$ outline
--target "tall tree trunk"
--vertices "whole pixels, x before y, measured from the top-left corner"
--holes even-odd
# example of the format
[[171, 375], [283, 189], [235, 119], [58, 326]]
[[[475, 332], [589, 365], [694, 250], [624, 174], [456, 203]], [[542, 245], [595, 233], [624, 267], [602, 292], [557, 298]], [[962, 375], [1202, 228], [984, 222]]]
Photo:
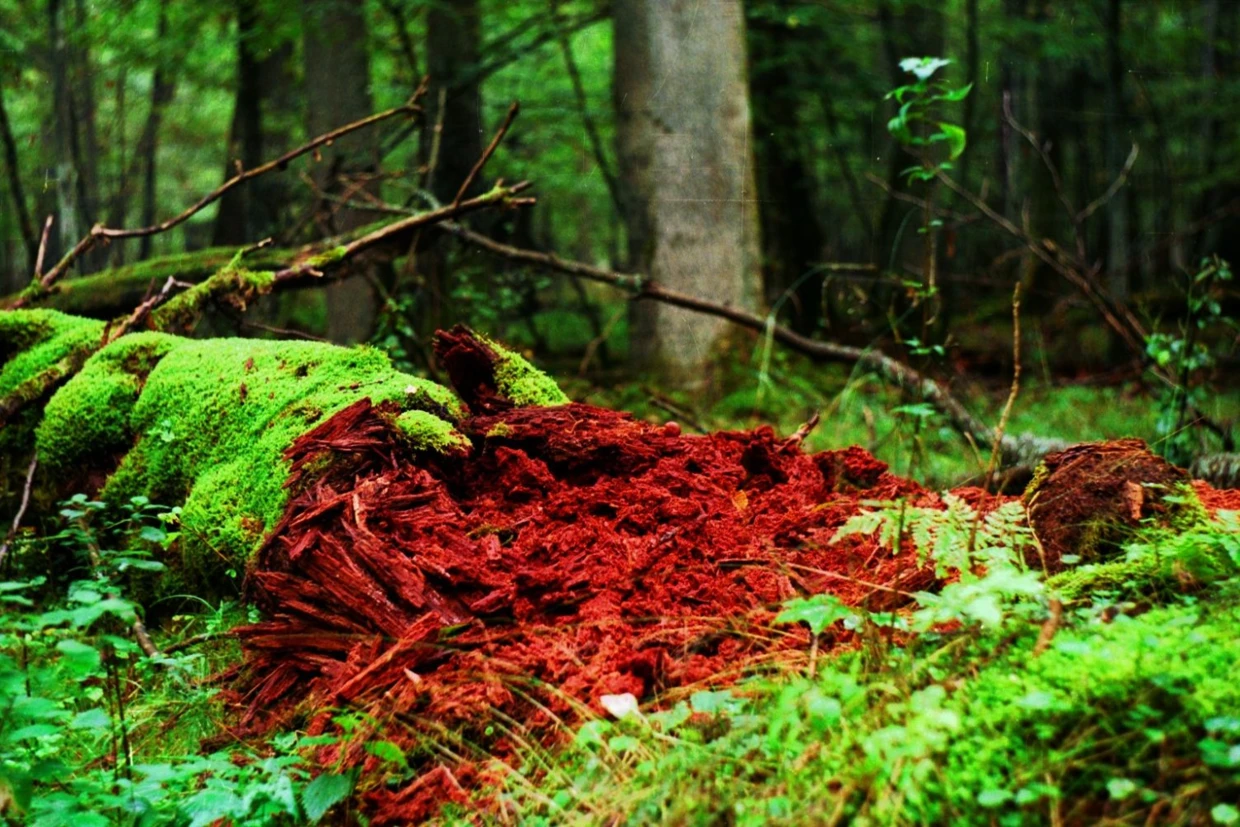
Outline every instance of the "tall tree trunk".
[[[101, 204], [98, 166], [100, 151], [96, 126], [95, 71], [91, 64], [90, 53], [79, 35], [70, 50], [72, 73], [71, 91], [73, 112], [78, 125], [76, 162], [79, 172], [77, 181], [79, 208], [85, 227], [93, 226], [101, 214]], [[92, 272], [106, 266], [108, 251], [101, 246], [87, 254], [80, 265], [83, 272]], [[75, 29], [78, 33], [87, 27], [85, 0], [75, 0], [73, 17]]]
[[[307, 104], [307, 134], [318, 135], [372, 113], [365, 3], [361, 0], [303, 0], [304, 28], [303, 57]], [[327, 287], [328, 309], [328, 336], [336, 342], [359, 342], [370, 337], [377, 314], [377, 300], [368, 280], [356, 277]], [[377, 141], [374, 130], [361, 130], [335, 142], [324, 154], [315, 176], [317, 185], [326, 192], [342, 193], [341, 179], [373, 173], [378, 163]], [[336, 209], [324, 203], [319, 226], [329, 233], [361, 227], [369, 218], [367, 212], [346, 208]]]
[[[744, 20], [741, 0], [716, 0], [704, 14], [699, 3], [688, 0], [632, 0], [616, 6], [615, 59], [619, 155], [630, 237], [631, 263], [668, 287], [752, 310], [759, 303], [758, 254], [759, 243], [746, 72]], [[638, 365], [660, 369], [667, 378], [689, 384], [702, 384], [705, 368], [725, 337], [725, 325], [678, 309], [638, 301], [634, 306], [630, 349]]]
[[[807, 90], [795, 86], [789, 55], [805, 53], [787, 48], [795, 32], [777, 23], [764, 31], [751, 31], [753, 62], [750, 81], [756, 144], [765, 294], [768, 302], [792, 304], [791, 324], [800, 333], [813, 333], [824, 310], [822, 298], [823, 275], [813, 275], [813, 268], [821, 261], [825, 239], [814, 197], [816, 183], [806, 159], [806, 142], [811, 133], [799, 124], [797, 99], [805, 97]], [[806, 73], [813, 67], [800, 67]]]
[[22, 185], [15, 138], [11, 127], [3, 97], [3, 90], [0, 88], [0, 140], [2, 140], [9, 190], [23, 243], [26, 249], [29, 268], [33, 268], [37, 254], [38, 240], [29, 212]]
[[[440, 203], [450, 203], [484, 150], [481, 84], [478, 73], [482, 33], [480, 0], [459, 0], [450, 4], [433, 2], [428, 9], [425, 52], [430, 82], [419, 152], [422, 162], [427, 165], [426, 187]], [[453, 290], [448, 239], [438, 239], [426, 246], [417, 261], [422, 287], [418, 311], [419, 324], [426, 334], [455, 320], [450, 298]], [[479, 193], [484, 182], [476, 180], [467, 195]]]
[[[143, 184], [143, 196], [140, 221], [140, 226], [150, 226], [156, 222], [157, 208], [157, 170], [158, 134], [164, 110], [173, 97], [175, 89], [165, 62], [161, 59], [157, 62], [153, 71], [150, 108], [137, 153], [143, 160], [144, 171]], [[157, 29], [157, 38], [162, 42], [167, 35], [167, 0], [161, 0]], [[153, 236], [141, 237], [139, 245], [139, 259], [146, 259], [151, 255]]]
[[[292, 43], [285, 41], [273, 45], [263, 40], [272, 26], [263, 17], [261, 5], [253, 0], [237, 0], [237, 88], [224, 175], [225, 181], [238, 173], [237, 164], [246, 170], [260, 165], [272, 151], [287, 141], [287, 130], [280, 129], [290, 104]], [[214, 245], [239, 245], [269, 237], [279, 230], [287, 213], [287, 203], [291, 200], [288, 185], [279, 175], [266, 175], [231, 190], [221, 199], [213, 234]]]
[[52, 82], [52, 127], [55, 204], [55, 221], [52, 237], [49, 241], [48, 259], [54, 261], [83, 235], [76, 200], [76, 184], [77, 170], [74, 164], [74, 145], [72, 106], [69, 87], [67, 51], [63, 26], [61, 0], [48, 0], [47, 8]]
[[[1119, 175], [1129, 151], [1127, 107], [1125, 103], [1123, 85], [1124, 65], [1120, 40], [1122, 32], [1122, 0], [1108, 0], [1106, 26], [1107, 79], [1106, 84], [1106, 144], [1108, 172], [1112, 180]], [[1129, 259], [1130, 255], [1129, 221], [1130, 217], [1128, 187], [1121, 187], [1107, 207], [1108, 226], [1107, 287], [1114, 298], [1123, 302], [1128, 298], [1130, 291]]]

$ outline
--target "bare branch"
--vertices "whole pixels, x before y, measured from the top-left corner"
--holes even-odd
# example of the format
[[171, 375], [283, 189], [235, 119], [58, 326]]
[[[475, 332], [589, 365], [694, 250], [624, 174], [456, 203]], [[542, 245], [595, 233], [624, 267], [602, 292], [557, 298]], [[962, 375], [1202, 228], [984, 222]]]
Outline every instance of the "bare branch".
[[518, 102], [514, 101], [510, 106], [504, 120], [489, 144], [462, 183], [452, 203], [453, 208], [459, 206], [465, 195], [476, 179], [485, 165], [497, 149], [519, 112], [520, 107]]
[[33, 481], [38, 465], [37, 452], [31, 459], [26, 476], [22, 496], [19, 507], [4, 541], [0, 546], [0, 570], [2, 570], [11, 546], [19, 528], [28, 506], [31, 494]]
[[98, 224], [50, 271], [33, 286], [33, 290], [25, 291], [11, 307], [21, 307], [47, 293], [54, 283], [64, 275], [76, 260], [102, 240], [144, 237], [164, 232], [182, 223], [217, 200], [234, 187], [273, 170], [285, 168], [291, 161], [324, 145], [329, 144], [350, 133], [403, 114], [416, 114], [422, 110], [418, 102], [428, 88], [424, 81], [407, 102], [395, 108], [369, 116], [331, 131], [258, 167], [240, 172], [178, 215], [154, 225], [133, 229], [108, 228]]

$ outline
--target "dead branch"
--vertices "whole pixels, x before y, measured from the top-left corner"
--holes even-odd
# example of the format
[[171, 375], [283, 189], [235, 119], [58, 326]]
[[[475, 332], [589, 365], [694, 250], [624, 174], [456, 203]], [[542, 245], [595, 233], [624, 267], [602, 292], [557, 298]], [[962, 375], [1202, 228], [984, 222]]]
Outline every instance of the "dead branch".
[[133, 229], [108, 228], [98, 223], [50, 271], [19, 296], [9, 309], [18, 308], [46, 294], [77, 260], [102, 240], [106, 241], [155, 235], [174, 228], [216, 201], [233, 188], [273, 170], [285, 168], [293, 160], [353, 132], [403, 114], [415, 114], [421, 111], [419, 101], [428, 88], [424, 81], [407, 102], [395, 108], [369, 116], [321, 135], [307, 143], [253, 169], [243, 170], [176, 216], [154, 225]]
[[489, 144], [462, 183], [452, 203], [453, 208], [459, 206], [465, 195], [500, 144], [519, 112], [519, 103], [515, 101], [510, 105], [504, 120]]
[[[629, 291], [635, 300], [653, 300], [718, 317], [760, 333], [769, 332], [774, 339], [816, 361], [855, 364], [888, 380], [913, 396], [930, 404], [940, 411], [957, 431], [985, 444], [995, 439], [996, 431], [988, 427], [938, 382], [880, 351], [809, 338], [781, 325], [769, 325], [766, 317], [664, 288], [643, 275], [618, 273], [579, 262], [563, 259], [550, 253], [522, 249], [501, 243], [453, 223], [440, 223], [439, 227], [467, 242], [504, 258], [614, 286]], [[1045, 454], [1068, 447], [1065, 441], [1026, 435], [1016, 437], [1002, 433], [1000, 440], [1003, 462], [1012, 465], [1032, 465]]]
[[45, 221], [40, 240], [34, 266], [33, 279], [40, 279], [44, 262], [50, 234], [54, 221], [54, 216], [49, 214]]
[[32, 490], [33, 481], [38, 465], [37, 452], [31, 459], [26, 476], [22, 496], [19, 507], [4, 541], [0, 546], [0, 571], [4, 570], [3, 566], [9, 552], [12, 543], [17, 533], [28, 506]]

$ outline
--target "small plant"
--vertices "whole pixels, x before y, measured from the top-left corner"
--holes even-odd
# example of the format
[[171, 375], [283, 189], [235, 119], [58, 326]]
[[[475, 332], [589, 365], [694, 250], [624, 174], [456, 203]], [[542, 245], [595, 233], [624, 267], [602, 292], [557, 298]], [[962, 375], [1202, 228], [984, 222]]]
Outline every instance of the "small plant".
[[1220, 294], [1232, 280], [1233, 275], [1228, 263], [1215, 256], [1202, 261], [1197, 272], [1187, 277], [1185, 285], [1185, 314], [1176, 333], [1151, 333], [1146, 340], [1146, 354], [1158, 367], [1167, 370], [1177, 378], [1173, 384], [1158, 382], [1158, 416], [1156, 427], [1162, 453], [1170, 461], [1179, 465], [1188, 465], [1200, 448], [1190, 426], [1190, 413], [1208, 400], [1209, 388], [1201, 379], [1215, 363], [1215, 355], [1208, 342], [1202, 341], [1203, 336], [1221, 328], [1240, 330], [1240, 323], [1224, 313]]

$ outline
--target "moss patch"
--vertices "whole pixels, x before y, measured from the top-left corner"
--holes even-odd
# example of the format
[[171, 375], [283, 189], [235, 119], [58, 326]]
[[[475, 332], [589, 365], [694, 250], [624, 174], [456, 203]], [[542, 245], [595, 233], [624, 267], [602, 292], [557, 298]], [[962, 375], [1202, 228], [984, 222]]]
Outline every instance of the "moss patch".
[[137, 440], [101, 493], [110, 500], [143, 495], [158, 503], [182, 503], [182, 539], [186, 573], [206, 575], [225, 567], [240, 569], [263, 536], [278, 522], [287, 500], [286, 482], [289, 468], [283, 454], [295, 439], [328, 417], [366, 396], [376, 404], [394, 403], [402, 410], [425, 410], [429, 416], [453, 419], [459, 415], [458, 403], [447, 388], [393, 370], [386, 355], [368, 348], [346, 349], [313, 342], [275, 342], [241, 339], [190, 340], [170, 350], [150, 373], [129, 419]]
[[104, 326], [102, 322], [68, 315], [52, 310], [35, 309], [0, 312], [0, 357], [5, 359], [0, 371], [0, 398], [18, 391], [22, 386], [66, 360], [78, 357], [83, 358], [101, 342]]
[[421, 410], [411, 410], [399, 414], [393, 421], [393, 426], [407, 446], [414, 450], [423, 451], [446, 452], [454, 450], [467, 450], [471, 447], [468, 438], [455, 429], [451, 423], [429, 412]]
[[499, 393], [517, 406], [553, 406], [567, 404], [570, 400], [551, 377], [536, 368], [520, 355], [485, 337], [481, 337], [495, 354], [494, 380]]
[[36, 433], [36, 441], [41, 463], [52, 470], [69, 469], [84, 463], [93, 456], [125, 453], [133, 443], [134, 435], [131, 426], [131, 416], [147, 376], [161, 358], [175, 347], [188, 341], [171, 335], [153, 332], [143, 332], [121, 337], [90, 357], [79, 372], [49, 400]]

